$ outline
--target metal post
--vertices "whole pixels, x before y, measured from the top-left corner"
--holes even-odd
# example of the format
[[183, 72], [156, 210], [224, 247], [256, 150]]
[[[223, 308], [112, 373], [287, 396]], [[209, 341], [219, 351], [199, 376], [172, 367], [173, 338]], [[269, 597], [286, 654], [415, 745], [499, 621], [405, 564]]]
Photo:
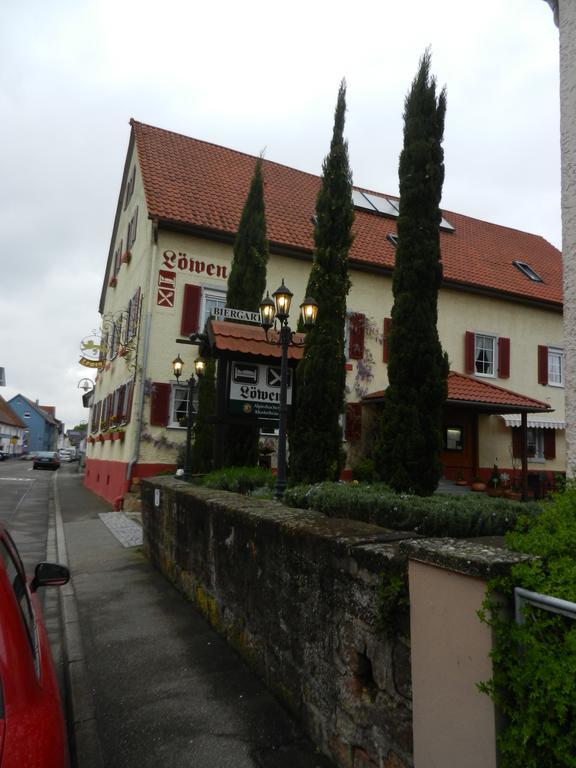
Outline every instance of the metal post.
[[277, 462], [278, 462], [276, 483], [275, 488], [275, 498], [282, 501], [286, 485], [286, 438], [287, 416], [287, 382], [288, 360], [288, 349], [291, 339], [291, 330], [288, 326], [285, 320], [281, 327], [280, 334], [281, 352], [281, 375], [280, 398], [279, 429]]
[[184, 477], [187, 481], [192, 477], [192, 459], [191, 450], [192, 434], [193, 412], [193, 398], [195, 379], [191, 376], [188, 381], [187, 421], [187, 428], [185, 450], [185, 456]]

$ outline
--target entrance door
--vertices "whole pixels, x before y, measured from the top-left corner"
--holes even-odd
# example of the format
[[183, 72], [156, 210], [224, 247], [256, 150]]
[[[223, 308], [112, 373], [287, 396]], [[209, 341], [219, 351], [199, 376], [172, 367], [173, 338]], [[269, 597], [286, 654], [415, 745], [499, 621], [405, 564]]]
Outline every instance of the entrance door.
[[444, 419], [443, 432], [444, 447], [441, 456], [445, 477], [454, 480], [460, 479], [471, 480], [474, 472], [475, 438], [476, 433], [475, 424], [475, 415], [471, 410], [446, 408]]

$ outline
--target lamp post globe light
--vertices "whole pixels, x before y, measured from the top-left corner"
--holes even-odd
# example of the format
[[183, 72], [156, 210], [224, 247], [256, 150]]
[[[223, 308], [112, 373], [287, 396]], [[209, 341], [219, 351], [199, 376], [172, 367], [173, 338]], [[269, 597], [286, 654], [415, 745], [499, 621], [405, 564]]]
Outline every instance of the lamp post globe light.
[[[267, 340], [269, 330], [274, 325], [275, 319], [279, 321], [280, 327], [277, 342], [281, 347], [281, 367], [279, 427], [277, 459], [277, 473], [275, 489], [275, 497], [280, 501], [283, 497], [286, 485], [286, 440], [287, 418], [287, 392], [288, 350], [290, 346], [303, 346], [303, 343], [294, 341], [294, 333], [288, 325], [290, 306], [293, 295], [282, 279], [281, 285], [272, 295], [271, 299], [267, 292], [266, 298], [260, 303], [260, 310], [261, 324], [265, 331]], [[310, 297], [306, 297], [300, 306], [301, 315], [304, 327], [309, 329], [315, 324], [318, 308], [316, 301]]]
[[[191, 374], [187, 382], [187, 416], [186, 421], [187, 427], [185, 449], [184, 479], [189, 480], [192, 475], [192, 453], [191, 449], [192, 437], [193, 413], [193, 401], [194, 391], [197, 380], [203, 376], [205, 371], [205, 361], [198, 357], [194, 363], [196, 378]], [[184, 362], [179, 355], [172, 361], [173, 373], [178, 382], [183, 371]]]

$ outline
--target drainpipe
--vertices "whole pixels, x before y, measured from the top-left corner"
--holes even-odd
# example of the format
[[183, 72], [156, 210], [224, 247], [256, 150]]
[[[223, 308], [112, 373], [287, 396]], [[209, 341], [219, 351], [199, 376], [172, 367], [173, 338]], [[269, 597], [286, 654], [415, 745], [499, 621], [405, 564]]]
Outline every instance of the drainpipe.
[[522, 471], [521, 491], [522, 495], [522, 500], [526, 501], [528, 497], [528, 463], [527, 440], [527, 412], [521, 412], [521, 433], [522, 447], [521, 451]]
[[[141, 441], [145, 388], [145, 378], [147, 367], [152, 317], [152, 305], [154, 285], [152, 278], [152, 274], [156, 264], [158, 248], [158, 222], [155, 218], [152, 222], [152, 256], [147, 277], [147, 310], [144, 327], [144, 333], [142, 354], [140, 370], [141, 374], [140, 386], [136, 411], [136, 437], [133, 454], [127, 465], [126, 478], [128, 489], [130, 488], [133, 468], [139, 459]], [[139, 371], [137, 366], [136, 375]]]

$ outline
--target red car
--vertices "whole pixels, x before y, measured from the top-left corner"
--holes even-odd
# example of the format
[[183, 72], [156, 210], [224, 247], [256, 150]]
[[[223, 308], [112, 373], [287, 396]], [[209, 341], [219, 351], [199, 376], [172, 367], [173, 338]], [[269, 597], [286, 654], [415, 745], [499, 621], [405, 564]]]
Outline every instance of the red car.
[[61, 586], [69, 581], [69, 570], [62, 565], [42, 562], [36, 566], [34, 578], [28, 581], [21, 560], [11, 537], [0, 522], [0, 768], [68, 768], [69, 762], [65, 721], [51, 651], [38, 600], [37, 589], [43, 586]]

